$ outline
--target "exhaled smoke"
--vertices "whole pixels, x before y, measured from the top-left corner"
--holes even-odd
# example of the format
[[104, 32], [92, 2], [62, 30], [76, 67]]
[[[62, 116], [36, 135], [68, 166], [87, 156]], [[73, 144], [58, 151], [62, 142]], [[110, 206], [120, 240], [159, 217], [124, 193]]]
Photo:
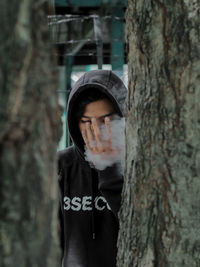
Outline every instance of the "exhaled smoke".
[[[124, 170], [125, 158], [125, 119], [117, 116], [110, 122], [111, 130], [111, 136], [112, 150], [110, 153], [106, 152], [102, 152], [101, 154], [95, 154], [89, 151], [85, 145], [85, 154], [86, 158], [85, 159], [90, 162], [93, 167], [99, 170], [103, 170], [108, 167], [113, 165], [116, 164], [121, 174], [123, 174]], [[107, 138], [108, 138], [105, 125], [102, 125], [100, 129], [101, 131], [102, 141], [103, 145], [106, 145]], [[92, 146], [96, 145], [95, 141], [89, 146], [93, 147]]]

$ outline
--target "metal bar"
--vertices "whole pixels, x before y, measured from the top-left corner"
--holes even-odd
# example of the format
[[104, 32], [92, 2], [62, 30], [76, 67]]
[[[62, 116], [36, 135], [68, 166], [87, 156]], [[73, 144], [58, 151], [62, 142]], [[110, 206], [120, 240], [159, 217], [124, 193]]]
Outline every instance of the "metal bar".
[[[111, 58], [112, 70], [117, 72], [121, 73], [123, 72], [124, 58], [124, 24], [121, 20], [117, 20], [113, 19], [111, 25]], [[113, 14], [114, 16], [118, 16], [122, 18], [124, 17], [124, 13], [123, 9], [117, 6], [114, 9]]]
[[[55, 5], [54, 0], [49, 0], [48, 3], [48, 14], [50, 15], [47, 17], [49, 21], [49, 16], [51, 16], [53, 17], [52, 22], [55, 22]], [[56, 25], [50, 25], [49, 22], [48, 20], [48, 22], [49, 30], [51, 34], [51, 39], [54, 43], [55, 40], [56, 32]]]
[[[104, 5], [109, 5], [113, 6], [116, 5], [116, 1], [110, 0], [77, 0], [55, 0], [55, 5], [57, 6], [61, 6], [65, 7], [69, 6], [90, 7], [94, 7]], [[126, 5], [126, 0], [121, 0], [117, 2], [117, 4], [125, 7]]]
[[[65, 110], [67, 109], [67, 105], [69, 97], [69, 96], [71, 89], [71, 75], [72, 71], [73, 57], [67, 56], [69, 57], [65, 57], [65, 83], [66, 93], [66, 97]], [[70, 146], [71, 142], [70, 141], [70, 137], [67, 123], [67, 119], [66, 122], [66, 134], [65, 132], [66, 138], [66, 147]]]
[[102, 34], [102, 28], [99, 16], [97, 16], [93, 18], [94, 26], [95, 39], [96, 43], [97, 53], [97, 59], [98, 69], [102, 69], [103, 61], [103, 51]]
[[[90, 15], [86, 16], [82, 15], [66, 14], [64, 15], [48, 15], [48, 18], [50, 22], [48, 24], [50, 25], [56, 23], [63, 23], [79, 20], [83, 21], [86, 20], [92, 19], [97, 15]], [[113, 19], [120, 20], [124, 20], [124, 18], [119, 17], [115, 16], [107, 15], [105, 16], [101, 16], [101, 19], [104, 20]], [[55, 18], [56, 20], [56, 22], [52, 22], [51, 20]]]
[[48, 0], [48, 10], [49, 8], [48, 14], [55, 14], [55, 0]]

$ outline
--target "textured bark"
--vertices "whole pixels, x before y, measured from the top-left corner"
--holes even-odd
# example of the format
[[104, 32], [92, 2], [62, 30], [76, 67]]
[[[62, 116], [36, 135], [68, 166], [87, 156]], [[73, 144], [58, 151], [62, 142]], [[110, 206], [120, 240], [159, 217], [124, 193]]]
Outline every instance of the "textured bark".
[[120, 225], [118, 263], [118, 267], [141, 266], [139, 267], [164, 266], [176, 267], [183, 266], [200, 266], [200, 104], [200, 48], [199, 44], [200, 34], [200, 5], [198, 0], [156, 0], [152, 1], [140, 0], [128, 0], [128, 6], [126, 19], [127, 23], [127, 40], [129, 47], [129, 94], [127, 104], [127, 159], [125, 183], [123, 193], [123, 201], [120, 216]]
[[52, 57], [52, 52], [48, 41], [49, 37], [47, 22], [48, 1], [32, 0], [17, 0], [11, 1], [2, 0], [0, 4], [0, 25], [1, 29], [0, 40], [0, 57], [1, 61], [0, 76], [0, 193], [0, 267], [7, 267], [19, 266], [24, 267], [39, 266], [58, 267], [58, 258], [57, 231], [56, 227], [57, 209], [56, 163], [56, 148], [60, 133], [60, 111], [55, 90], [56, 82], [55, 62]]

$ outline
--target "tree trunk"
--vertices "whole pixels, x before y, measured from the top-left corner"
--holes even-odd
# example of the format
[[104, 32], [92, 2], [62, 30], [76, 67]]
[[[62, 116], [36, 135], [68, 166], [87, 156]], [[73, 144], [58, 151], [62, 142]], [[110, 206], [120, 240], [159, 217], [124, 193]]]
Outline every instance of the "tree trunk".
[[129, 48], [129, 94], [127, 104], [127, 127], [126, 131], [127, 145], [127, 161], [122, 206], [120, 214], [120, 231], [118, 243], [119, 250], [118, 257], [118, 267], [124, 267], [134, 266], [147, 267], [155, 266], [186, 267], [200, 266], [200, 104], [200, 53], [199, 38], [200, 20], [199, 16], [200, 5], [198, 0], [189, 1], [185, 0], [156, 0], [152, 1], [140, 0], [128, 0], [127, 17], [127, 40]]
[[57, 202], [56, 159], [56, 149], [58, 140], [60, 136], [60, 109], [58, 105], [56, 93], [56, 74], [55, 70], [56, 64], [53, 59], [50, 47], [47, 21], [48, 1], [32, 0], [20, 0], [10, 1], [2, 0], [0, 4], [0, 25], [1, 29], [0, 40], [0, 58], [1, 62], [0, 73], [0, 197], [0, 267], [7, 267], [17, 266], [22, 267], [28, 266], [53, 267], [58, 266], [57, 222]]

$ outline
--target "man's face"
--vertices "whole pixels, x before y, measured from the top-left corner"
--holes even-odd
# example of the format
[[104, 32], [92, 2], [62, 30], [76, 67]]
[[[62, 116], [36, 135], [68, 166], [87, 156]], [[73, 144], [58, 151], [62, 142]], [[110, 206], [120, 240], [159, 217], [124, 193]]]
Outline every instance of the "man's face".
[[79, 123], [79, 127], [81, 131], [85, 129], [88, 122], [91, 124], [92, 120], [92, 118], [95, 118], [99, 126], [104, 123], [105, 118], [107, 117], [111, 117], [114, 113], [114, 109], [110, 101], [106, 99], [102, 99], [94, 102], [92, 102], [87, 105], [86, 105], [84, 113]]

